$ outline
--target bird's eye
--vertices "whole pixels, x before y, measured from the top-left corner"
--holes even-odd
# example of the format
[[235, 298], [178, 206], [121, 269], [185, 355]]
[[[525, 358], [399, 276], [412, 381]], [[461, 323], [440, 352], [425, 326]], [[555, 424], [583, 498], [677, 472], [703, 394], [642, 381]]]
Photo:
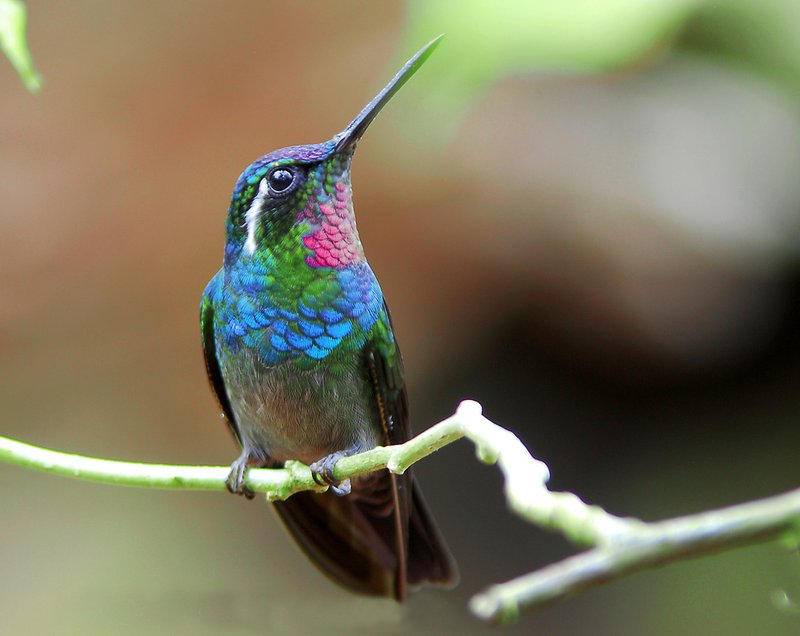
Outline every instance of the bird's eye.
[[268, 184], [271, 191], [276, 194], [282, 194], [291, 188], [295, 180], [295, 175], [290, 170], [283, 168], [277, 168], [267, 178]]

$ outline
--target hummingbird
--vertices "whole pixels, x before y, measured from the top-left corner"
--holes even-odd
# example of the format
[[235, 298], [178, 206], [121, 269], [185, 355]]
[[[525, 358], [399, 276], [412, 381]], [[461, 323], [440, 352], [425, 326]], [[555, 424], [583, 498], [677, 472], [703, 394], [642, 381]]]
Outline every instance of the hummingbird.
[[283, 148], [262, 156], [247, 167], [236, 182], [227, 217], [223, 265], [207, 286], [202, 297], [200, 322], [206, 369], [226, 422], [242, 449], [227, 478], [228, 491], [253, 498], [245, 482], [249, 467], [277, 467], [292, 459], [309, 464], [316, 481], [330, 487], [325, 493], [301, 492], [273, 505], [280, 519], [310, 560], [334, 581], [357, 593], [405, 600], [408, 591], [424, 584], [452, 586], [459, 575], [454, 560], [427, 507], [411, 471], [399, 476], [384, 470], [337, 482], [332, 469], [340, 458], [379, 446], [405, 442], [411, 436], [403, 364], [382, 290], [365, 257], [354, 217], [351, 182], [351, 163], [357, 143], [381, 109], [430, 56], [439, 43], [441, 35], [416, 53], [346, 128], [327, 142]]

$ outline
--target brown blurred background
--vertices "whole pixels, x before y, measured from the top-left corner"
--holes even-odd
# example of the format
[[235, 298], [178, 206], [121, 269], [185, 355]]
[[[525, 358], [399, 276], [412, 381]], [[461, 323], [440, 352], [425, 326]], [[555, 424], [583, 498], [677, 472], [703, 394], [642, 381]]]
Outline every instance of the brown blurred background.
[[[406, 360], [415, 428], [423, 428], [452, 412], [461, 398], [479, 399], [489, 417], [518, 433], [553, 472], [552, 484], [619, 513], [657, 519], [769, 495], [796, 486], [800, 371], [798, 244], [800, 213], [800, 8], [791, 0], [560, 3], [552, 2], [313, 2], [29, 3], [29, 41], [45, 85], [40, 95], [27, 94], [8, 64], [0, 61], [0, 372], [1, 434], [48, 447], [104, 457], [168, 463], [227, 464], [238, 454], [206, 385], [197, 324], [200, 293], [221, 262], [228, 197], [238, 174], [253, 158], [280, 146], [328, 139], [351, 119], [408, 55], [441, 31], [448, 36], [434, 57], [381, 115], [360, 146], [352, 175], [361, 237], [391, 306]], [[0, 464], [0, 630], [5, 634], [211, 634], [290, 633], [362, 634], [493, 633], [465, 609], [471, 593], [573, 553], [566, 541], [520, 522], [505, 510], [497, 469], [479, 465], [466, 442], [425, 461], [418, 469], [426, 494], [462, 567], [462, 584], [454, 592], [424, 591], [404, 606], [354, 597], [323, 580], [285, 537], [266, 504], [206, 493], [151, 492], [76, 482]], [[776, 608], [771, 597], [781, 590], [800, 596], [800, 560], [779, 545], [766, 545], [638, 575], [529, 617], [507, 633], [625, 635], [796, 635], [800, 617]]]

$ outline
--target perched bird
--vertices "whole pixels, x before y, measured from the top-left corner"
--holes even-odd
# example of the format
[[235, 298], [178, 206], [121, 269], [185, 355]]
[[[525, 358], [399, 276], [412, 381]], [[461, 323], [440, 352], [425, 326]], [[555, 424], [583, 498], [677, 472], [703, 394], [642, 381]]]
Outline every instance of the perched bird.
[[339, 458], [377, 446], [403, 442], [410, 436], [403, 364], [380, 285], [366, 260], [354, 219], [350, 173], [355, 146], [379, 111], [428, 58], [440, 41], [438, 37], [417, 53], [341, 133], [324, 143], [283, 148], [257, 159], [238, 177], [227, 218], [224, 264], [205, 289], [201, 306], [201, 331], [207, 371], [227, 422], [243, 450], [231, 467], [227, 483], [231, 492], [253, 496], [244, 483], [247, 467], [276, 467], [291, 459], [309, 463], [316, 478], [332, 486], [326, 493], [301, 492], [275, 505], [278, 515], [307, 556], [332, 579], [355, 592], [404, 600], [408, 589], [425, 584], [452, 585], [457, 577], [457, 567], [426, 506], [410, 471], [400, 477], [381, 470], [336, 484], [332, 469]]

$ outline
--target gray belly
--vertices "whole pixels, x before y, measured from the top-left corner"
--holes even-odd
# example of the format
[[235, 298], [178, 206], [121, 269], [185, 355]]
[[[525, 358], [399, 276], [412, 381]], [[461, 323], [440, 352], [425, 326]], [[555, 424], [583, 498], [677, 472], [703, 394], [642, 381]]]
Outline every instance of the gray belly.
[[349, 450], [356, 452], [373, 447], [379, 443], [381, 434], [370, 383], [363, 369], [360, 357], [354, 354], [348, 358], [337, 361], [336, 371], [331, 371], [329, 365], [303, 369], [291, 361], [267, 368], [254, 356], [248, 356], [237, 364], [235, 371], [226, 374], [226, 384], [244, 448], [275, 462], [295, 459], [310, 463], [334, 452]]

